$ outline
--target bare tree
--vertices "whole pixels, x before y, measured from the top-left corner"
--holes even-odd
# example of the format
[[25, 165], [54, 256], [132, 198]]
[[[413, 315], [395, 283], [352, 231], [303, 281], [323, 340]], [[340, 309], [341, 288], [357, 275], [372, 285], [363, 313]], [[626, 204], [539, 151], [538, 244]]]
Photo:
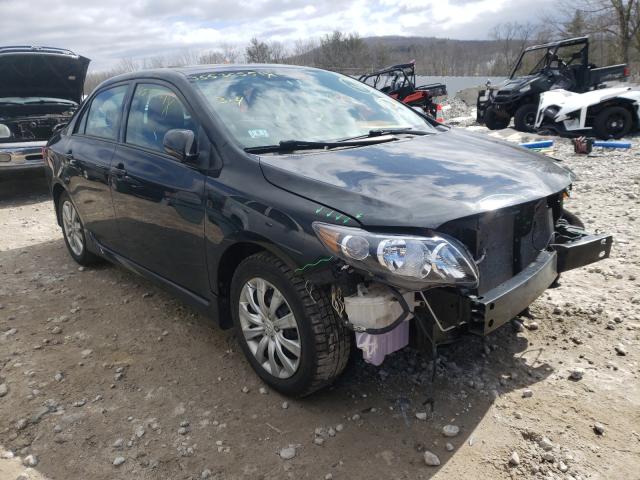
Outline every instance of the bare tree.
[[211, 50], [201, 54], [198, 60], [198, 64], [220, 64], [225, 63], [225, 56], [222, 52]]
[[379, 41], [374, 45], [370, 49], [370, 57], [373, 68], [383, 68], [389, 64], [389, 51], [387, 47], [383, 43]]
[[271, 51], [270, 46], [266, 43], [257, 39], [255, 36], [250, 41], [249, 45], [246, 48], [245, 55], [248, 63], [269, 63], [271, 60]]
[[224, 57], [224, 63], [239, 63], [241, 60], [241, 51], [238, 45], [229, 43], [220, 43], [220, 49]]
[[318, 64], [325, 68], [346, 71], [354, 69], [357, 70], [371, 66], [370, 52], [368, 47], [357, 33], [353, 33], [345, 34], [339, 31], [335, 31], [331, 34], [328, 34], [320, 39], [320, 44], [318, 48]]
[[615, 58], [611, 61], [621, 61], [627, 64], [630, 60], [632, 47], [636, 44], [636, 48], [640, 48], [640, 11], [639, 0], [560, 0], [557, 11], [545, 17], [545, 22], [554, 27], [559, 34], [564, 37], [588, 34], [601, 42], [613, 40], [617, 48], [617, 52], [611, 51]]
[[285, 45], [281, 42], [273, 41], [268, 44], [269, 52], [269, 57], [268, 61], [271, 63], [284, 63], [289, 54]]
[[530, 23], [522, 24], [515, 22], [507, 22], [495, 26], [492, 31], [490, 36], [498, 43], [500, 54], [496, 59], [494, 66], [494, 74], [502, 75], [507, 74], [521, 52], [530, 42], [538, 27]]

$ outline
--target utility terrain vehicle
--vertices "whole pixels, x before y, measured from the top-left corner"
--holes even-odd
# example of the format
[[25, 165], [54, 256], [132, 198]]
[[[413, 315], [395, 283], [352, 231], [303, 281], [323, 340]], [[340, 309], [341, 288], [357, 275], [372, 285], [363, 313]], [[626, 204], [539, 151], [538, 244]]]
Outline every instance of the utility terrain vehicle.
[[412, 107], [416, 107], [422, 110], [433, 118], [437, 118], [437, 109], [438, 105], [434, 102], [434, 98], [447, 95], [446, 85], [439, 83], [435, 83], [418, 86], [416, 86], [415, 61], [409, 63], [396, 65], [374, 72], [369, 73], [361, 76], [359, 80]]
[[553, 89], [561, 89], [580, 93], [602, 87], [605, 81], [624, 79], [629, 76], [629, 70], [626, 64], [622, 64], [598, 68], [589, 61], [589, 37], [578, 37], [555, 42], [528, 47], [520, 55], [508, 79], [494, 87], [488, 81], [486, 88], [479, 92], [477, 102], [477, 122], [485, 124], [490, 130], [506, 128], [513, 117], [516, 130], [530, 133], [534, 129], [540, 94]]

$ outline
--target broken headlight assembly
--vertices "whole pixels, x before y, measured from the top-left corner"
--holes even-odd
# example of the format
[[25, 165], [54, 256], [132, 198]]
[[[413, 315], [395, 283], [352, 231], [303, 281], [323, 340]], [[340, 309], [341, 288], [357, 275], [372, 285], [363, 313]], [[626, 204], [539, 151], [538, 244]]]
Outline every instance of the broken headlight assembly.
[[355, 268], [368, 272], [394, 286], [414, 290], [421, 290], [431, 287], [440, 286], [477, 287], [479, 276], [475, 262], [464, 246], [455, 240], [444, 235], [420, 236], [385, 234], [376, 234], [357, 228], [314, 222], [313, 228], [320, 241], [336, 256]]

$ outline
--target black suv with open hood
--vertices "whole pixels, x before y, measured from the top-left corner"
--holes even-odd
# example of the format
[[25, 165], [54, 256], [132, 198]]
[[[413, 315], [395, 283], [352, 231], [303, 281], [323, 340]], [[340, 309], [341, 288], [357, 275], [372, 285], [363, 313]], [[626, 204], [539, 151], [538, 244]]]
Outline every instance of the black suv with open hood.
[[67, 50], [48, 47], [13, 46], [0, 48], [0, 172], [8, 170], [21, 170], [41, 167], [43, 163], [41, 150], [53, 133], [55, 128], [68, 122], [82, 100], [85, 77], [90, 60]]
[[256, 373], [274, 388], [291, 395], [305, 395], [331, 382], [345, 368], [353, 338], [368, 362], [379, 365], [388, 353], [428, 338], [431, 348], [465, 333], [485, 335], [517, 316], [565, 271], [609, 256], [612, 238], [608, 234], [587, 235], [578, 219], [564, 209], [574, 175], [558, 161], [511, 144], [447, 127], [353, 78], [323, 70], [283, 65], [223, 65], [137, 72], [112, 78], [96, 88], [69, 124], [52, 138], [45, 150], [46, 168], [56, 212], [70, 255], [83, 266], [103, 257], [153, 279], [215, 319], [222, 328], [235, 326], [239, 343]]

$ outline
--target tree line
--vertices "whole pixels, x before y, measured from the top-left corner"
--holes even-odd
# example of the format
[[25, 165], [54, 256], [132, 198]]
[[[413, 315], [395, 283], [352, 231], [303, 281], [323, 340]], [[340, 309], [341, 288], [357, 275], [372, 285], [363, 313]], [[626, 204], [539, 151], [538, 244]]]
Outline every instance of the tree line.
[[163, 55], [142, 59], [123, 59], [109, 71], [89, 73], [84, 90], [88, 93], [102, 81], [116, 74], [149, 68], [203, 64], [238, 63], [277, 63], [307, 65], [357, 75], [394, 64], [416, 60], [416, 73], [423, 75], [444, 76], [503, 76], [508, 74], [521, 50], [528, 45], [548, 42], [564, 38], [589, 35], [591, 43], [590, 61], [599, 65], [627, 63], [637, 66], [640, 62], [640, 0], [560, 0], [552, 13], [544, 14], [538, 23], [509, 22], [496, 25], [490, 33], [490, 40], [459, 40], [428, 37], [407, 37], [395, 36], [362, 38], [358, 34], [336, 31], [317, 38], [301, 39], [290, 44], [254, 37], [247, 45], [219, 44], [204, 52], [186, 50], [170, 55]]

